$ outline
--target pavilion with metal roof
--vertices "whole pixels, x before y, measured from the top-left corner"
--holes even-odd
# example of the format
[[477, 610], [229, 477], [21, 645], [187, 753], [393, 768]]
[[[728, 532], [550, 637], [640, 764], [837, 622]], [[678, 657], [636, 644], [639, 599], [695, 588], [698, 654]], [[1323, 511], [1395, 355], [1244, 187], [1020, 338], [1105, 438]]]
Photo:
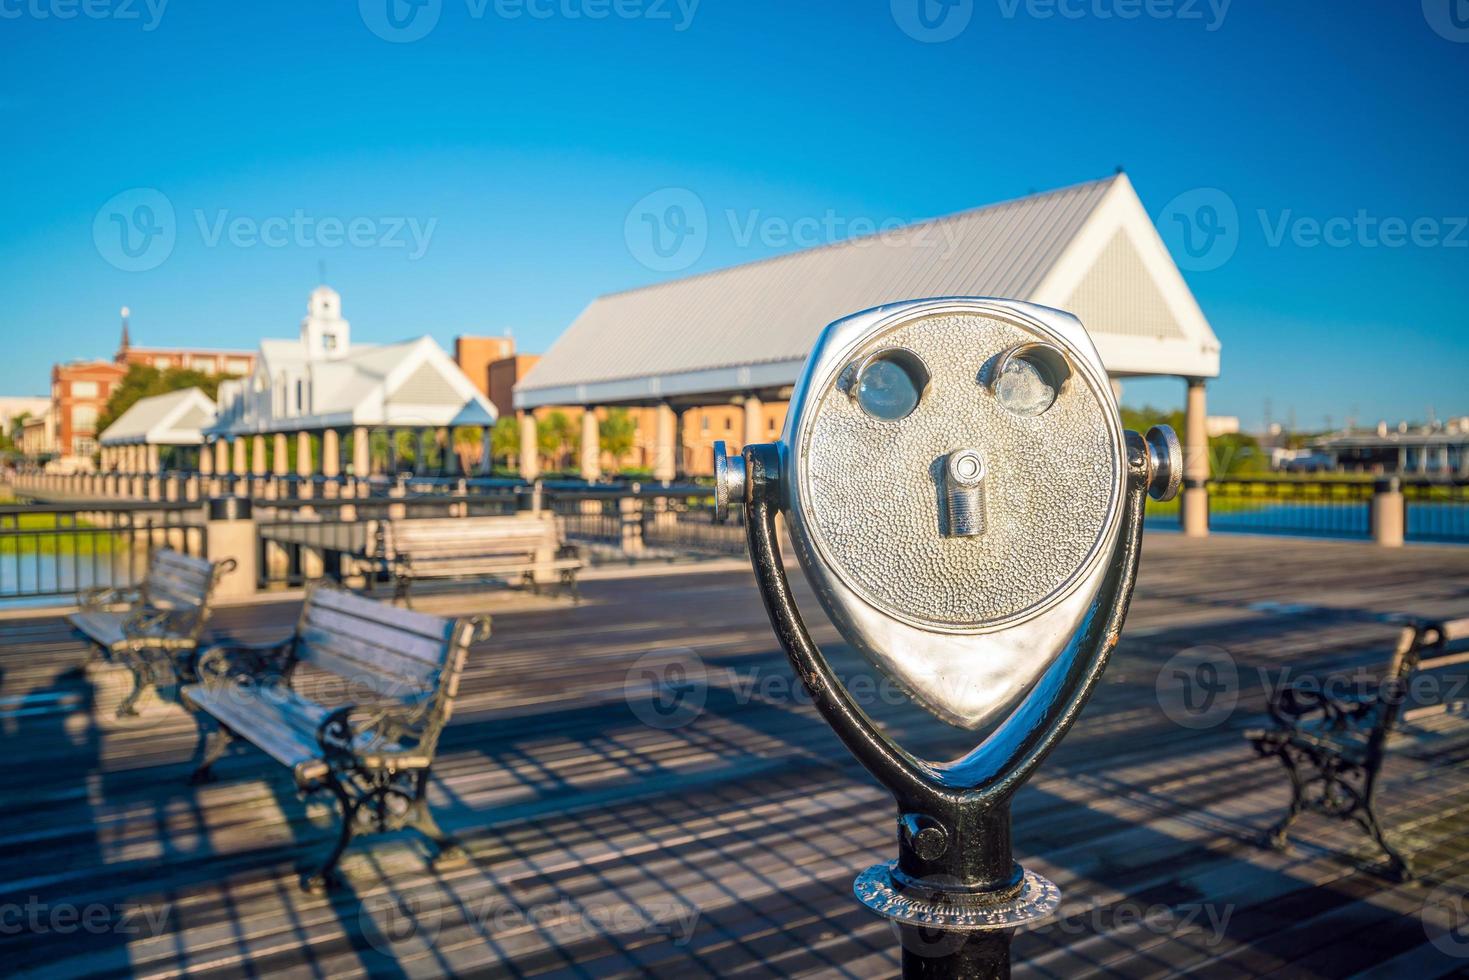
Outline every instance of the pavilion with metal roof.
[[99, 435], [103, 469], [122, 469], [137, 472], [157, 472], [162, 464], [161, 455], [165, 450], [200, 447], [204, 442], [203, 430], [215, 421], [215, 404], [200, 388], [193, 387], [140, 399]]
[[855, 312], [906, 299], [946, 296], [991, 296], [1019, 299], [1070, 311], [1086, 325], [1112, 378], [1173, 375], [1187, 381], [1185, 530], [1203, 534], [1207, 513], [1204, 492], [1207, 466], [1205, 380], [1219, 374], [1220, 344], [1125, 173], [1115, 176], [814, 248], [594, 299], [514, 389], [525, 438], [535, 430], [531, 410], [547, 406], [654, 406], [658, 414], [654, 478], [673, 480], [682, 461], [678, 417], [684, 408], [733, 403], [745, 405], [746, 443], [764, 440], [758, 426], [763, 402], [786, 400], [815, 338], [827, 324]]

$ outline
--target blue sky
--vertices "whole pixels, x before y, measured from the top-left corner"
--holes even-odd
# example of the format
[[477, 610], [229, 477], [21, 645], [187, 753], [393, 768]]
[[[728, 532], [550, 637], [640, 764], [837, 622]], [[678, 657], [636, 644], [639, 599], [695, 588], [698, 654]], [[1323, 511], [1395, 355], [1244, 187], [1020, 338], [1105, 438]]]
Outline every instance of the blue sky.
[[[0, 235], [0, 394], [44, 392], [53, 360], [112, 354], [124, 303], [138, 343], [253, 347], [259, 337], [293, 335], [322, 261], [360, 340], [514, 331], [522, 350], [543, 350], [594, 295], [789, 250], [792, 240], [740, 231], [766, 219], [822, 240], [1107, 175], [1123, 164], [1155, 217], [1182, 193], [1217, 188], [1239, 221], [1187, 277], [1225, 346], [1223, 375], [1211, 392], [1211, 410], [1259, 424], [1267, 397], [1278, 421], [1293, 413], [1300, 424], [1468, 413], [1469, 191], [1463, 94], [1469, 90], [1469, 24], [1444, 0], [1359, 4], [1241, 0], [900, 0], [412, 0], [209, 4], [132, 0], [0, 0], [0, 123], [5, 134]], [[640, 200], [668, 188], [689, 189], [712, 218], [703, 252], [666, 261], [631, 242], [628, 220]], [[1179, 382], [1129, 385], [1126, 402], [1180, 403]], [[1317, 241], [1310, 222], [1333, 222], [1330, 243]], [[118, 250], [126, 229], [136, 256]]]

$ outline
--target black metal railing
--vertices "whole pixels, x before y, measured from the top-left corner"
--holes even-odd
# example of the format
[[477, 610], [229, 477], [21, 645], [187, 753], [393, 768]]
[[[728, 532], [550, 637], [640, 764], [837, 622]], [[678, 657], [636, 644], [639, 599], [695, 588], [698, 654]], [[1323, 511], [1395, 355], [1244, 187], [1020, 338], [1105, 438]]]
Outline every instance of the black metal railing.
[[643, 540], [646, 547], [699, 554], [745, 555], [748, 550], [741, 512], [732, 512], [728, 521], [722, 524], [715, 522], [713, 498], [705, 490], [703, 495], [665, 498], [661, 508], [658, 502], [643, 511]]
[[0, 506], [0, 601], [74, 597], [78, 592], [95, 587], [123, 587], [139, 584], [145, 578], [153, 551], [166, 547], [197, 557], [206, 552], [206, 530], [198, 503], [140, 503], [94, 502], [80, 505], [38, 504]]

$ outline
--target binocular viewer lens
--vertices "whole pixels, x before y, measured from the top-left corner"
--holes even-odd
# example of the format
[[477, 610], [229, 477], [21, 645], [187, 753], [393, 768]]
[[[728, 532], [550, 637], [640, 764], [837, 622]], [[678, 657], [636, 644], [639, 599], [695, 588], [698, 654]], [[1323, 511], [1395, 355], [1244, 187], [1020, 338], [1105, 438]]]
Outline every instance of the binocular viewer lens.
[[881, 350], [867, 357], [858, 368], [855, 394], [858, 404], [869, 417], [884, 421], [899, 421], [909, 416], [916, 408], [930, 380], [929, 372], [919, 357], [911, 351], [902, 349]]

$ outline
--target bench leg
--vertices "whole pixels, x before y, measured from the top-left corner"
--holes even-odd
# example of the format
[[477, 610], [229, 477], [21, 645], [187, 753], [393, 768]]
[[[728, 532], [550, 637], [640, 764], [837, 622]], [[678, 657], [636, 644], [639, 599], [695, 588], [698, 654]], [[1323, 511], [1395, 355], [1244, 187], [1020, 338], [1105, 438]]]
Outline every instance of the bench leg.
[[1284, 850], [1288, 844], [1288, 831], [1303, 810], [1305, 801], [1305, 782], [1299, 770], [1298, 763], [1287, 749], [1281, 749], [1276, 753], [1285, 767], [1291, 780], [1292, 797], [1287, 814], [1265, 834], [1265, 843], [1278, 850]]
[[411, 600], [409, 594], [411, 586], [411, 577], [400, 574], [395, 577], [395, 588], [394, 592], [393, 603], [396, 604], [401, 601], [404, 607], [410, 609], [412, 608]]
[[156, 686], [156, 675], [155, 666], [147, 654], [140, 651], [133, 651], [125, 655], [125, 663], [131, 674], [133, 682], [132, 690], [126, 695], [117, 708], [116, 717], [120, 719], [138, 715], [136, 704], [145, 693]]
[[224, 755], [236, 737], [233, 732], [201, 711], [197, 716], [200, 733], [200, 740], [196, 755], [199, 761], [189, 779], [190, 785], [199, 785], [210, 781], [212, 777], [210, 770], [213, 764]]
[[459, 842], [440, 828], [436, 821], [428, 804], [427, 795], [427, 787], [430, 771], [426, 769], [421, 771], [417, 777], [415, 795], [406, 824], [412, 827], [435, 845], [436, 853], [432, 859], [434, 864], [462, 859], [466, 855]]
[[334, 773], [328, 773], [326, 785], [336, 797], [339, 805], [341, 821], [338, 838], [327, 858], [315, 871], [301, 873], [300, 887], [309, 893], [319, 894], [329, 891], [340, 884], [341, 879], [336, 869], [345, 850], [353, 837], [357, 818], [358, 802], [347, 791]]
[[1402, 854], [1389, 843], [1376, 814], [1371, 790], [1369, 787], [1368, 796], [1361, 809], [1356, 815], [1358, 822], [1374, 840], [1389, 860], [1389, 869], [1398, 880], [1404, 882], [1413, 880], [1414, 875], [1408, 862]]
[[562, 582], [563, 592], [569, 592], [573, 600], [574, 605], [579, 605], [580, 599], [579, 588], [575, 571], [562, 571]]

